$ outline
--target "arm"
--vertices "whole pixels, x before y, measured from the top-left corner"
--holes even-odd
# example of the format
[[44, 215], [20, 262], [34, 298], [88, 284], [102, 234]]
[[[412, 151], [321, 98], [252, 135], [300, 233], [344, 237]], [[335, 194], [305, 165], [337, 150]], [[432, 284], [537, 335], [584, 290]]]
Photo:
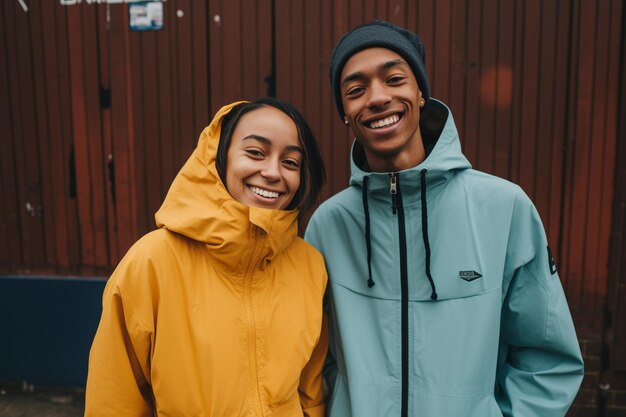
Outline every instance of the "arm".
[[553, 417], [565, 415], [579, 388], [583, 375], [583, 361], [571, 316], [559, 277], [551, 262], [546, 237], [536, 209], [529, 201], [522, 201], [515, 209], [505, 268], [505, 290], [502, 311], [501, 337], [497, 377], [497, 400], [504, 415], [513, 417]]
[[319, 340], [307, 364], [301, 374], [299, 388], [300, 401], [305, 417], [324, 417], [325, 411], [325, 406], [322, 376], [322, 371], [328, 346], [328, 325], [325, 313], [322, 320], [322, 326]]
[[86, 389], [85, 416], [152, 416], [152, 392], [149, 383], [150, 374], [149, 365], [149, 358], [151, 346], [150, 335], [132, 313], [130, 303], [126, 302], [115, 277], [123, 273], [116, 271], [107, 284], [103, 298], [103, 310], [101, 320], [90, 351], [88, 376]]

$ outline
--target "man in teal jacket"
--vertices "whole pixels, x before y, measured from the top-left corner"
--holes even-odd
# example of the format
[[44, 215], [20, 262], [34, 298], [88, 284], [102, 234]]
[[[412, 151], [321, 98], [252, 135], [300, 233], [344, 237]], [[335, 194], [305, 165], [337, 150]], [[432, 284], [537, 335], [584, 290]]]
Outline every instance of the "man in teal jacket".
[[495, 416], [540, 417], [564, 416], [575, 396], [583, 377], [583, 363], [571, 316], [538, 213], [526, 194], [513, 183], [472, 169], [462, 152], [451, 111], [441, 102], [430, 97], [421, 41], [414, 33], [379, 20], [357, 28], [343, 36], [334, 49], [330, 69], [331, 83], [340, 115], [356, 137], [351, 154], [351, 185], [321, 205], [310, 220], [305, 237], [324, 255], [329, 274], [327, 294], [331, 339], [327, 378], [332, 392], [327, 407], [330, 417], [490, 417]]

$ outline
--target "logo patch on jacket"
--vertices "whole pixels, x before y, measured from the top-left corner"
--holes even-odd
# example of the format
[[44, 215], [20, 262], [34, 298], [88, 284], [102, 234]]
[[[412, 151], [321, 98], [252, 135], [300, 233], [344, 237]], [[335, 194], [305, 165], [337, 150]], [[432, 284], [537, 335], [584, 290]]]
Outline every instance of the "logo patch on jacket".
[[472, 271], [459, 271], [459, 278], [460, 278], [468, 282], [470, 282], [477, 279], [482, 277], [483, 276], [479, 273], [475, 271], [471, 270]]

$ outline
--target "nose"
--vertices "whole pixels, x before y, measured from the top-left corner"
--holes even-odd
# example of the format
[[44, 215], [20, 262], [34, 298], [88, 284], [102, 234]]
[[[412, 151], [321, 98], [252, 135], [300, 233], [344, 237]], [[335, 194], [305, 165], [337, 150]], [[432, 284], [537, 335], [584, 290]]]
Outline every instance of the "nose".
[[391, 101], [391, 97], [388, 91], [387, 92], [388, 87], [383, 83], [379, 81], [373, 81], [370, 87], [370, 92], [367, 103], [367, 106], [371, 108], [383, 107]]
[[280, 172], [280, 161], [276, 159], [271, 158], [266, 161], [261, 170], [261, 176], [262, 176], [269, 181], [275, 181], [279, 180], [281, 175]]

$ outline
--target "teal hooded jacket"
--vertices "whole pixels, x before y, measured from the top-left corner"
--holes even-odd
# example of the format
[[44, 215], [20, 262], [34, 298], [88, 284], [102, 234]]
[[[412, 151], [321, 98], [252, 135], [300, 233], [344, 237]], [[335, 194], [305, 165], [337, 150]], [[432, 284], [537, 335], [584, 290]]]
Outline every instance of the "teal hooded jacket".
[[361, 170], [362, 149], [358, 143], [353, 144], [350, 186], [322, 204], [312, 216], [304, 237], [324, 255], [329, 276], [326, 303], [329, 315], [330, 343], [326, 374], [331, 393], [326, 407], [329, 417], [493, 417], [497, 416], [538, 417], [564, 416], [579, 388], [583, 375], [583, 363], [571, 315], [537, 210], [521, 188], [506, 180], [474, 170], [462, 153], [458, 134], [450, 111], [441, 102], [431, 99], [428, 124], [423, 115], [422, 132], [429, 156], [415, 168], [393, 173], [374, 173]]

